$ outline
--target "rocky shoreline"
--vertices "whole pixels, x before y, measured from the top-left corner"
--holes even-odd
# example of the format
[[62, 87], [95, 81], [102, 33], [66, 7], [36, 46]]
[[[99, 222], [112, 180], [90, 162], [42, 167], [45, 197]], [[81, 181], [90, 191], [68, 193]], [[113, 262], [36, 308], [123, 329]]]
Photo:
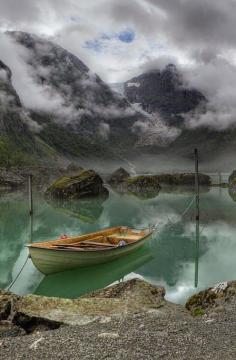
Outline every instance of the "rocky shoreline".
[[191, 297], [185, 306], [174, 304], [165, 300], [165, 291], [163, 287], [155, 286], [138, 279], [132, 279], [79, 298], [74, 300], [42, 297], [34, 295], [18, 296], [4, 291], [0, 291], [0, 359], [132, 359], [219, 359], [223, 356], [227, 359], [234, 359], [236, 355], [235, 339], [236, 335], [235, 325], [236, 319], [235, 309], [236, 301], [236, 281], [222, 283]]

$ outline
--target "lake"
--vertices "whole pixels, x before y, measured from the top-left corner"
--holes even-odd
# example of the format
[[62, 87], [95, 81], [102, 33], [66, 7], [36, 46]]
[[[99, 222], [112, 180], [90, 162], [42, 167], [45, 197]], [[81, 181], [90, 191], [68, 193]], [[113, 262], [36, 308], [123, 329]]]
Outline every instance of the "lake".
[[[73, 298], [119, 281], [127, 280], [133, 277], [140, 277], [154, 284], [164, 286], [166, 290], [166, 299], [178, 303], [184, 303], [191, 294], [205, 288], [222, 281], [236, 279], [236, 264], [235, 260], [236, 248], [236, 203], [230, 196], [227, 189], [214, 188], [200, 192], [201, 223], [200, 228], [201, 233], [199, 247], [197, 252], [195, 237], [195, 205], [193, 192], [179, 189], [175, 191], [161, 190], [159, 195], [151, 199], [141, 199], [131, 195], [120, 195], [112, 191], [107, 201], [90, 200], [75, 202], [67, 202], [47, 203], [40, 194], [34, 194], [34, 211], [33, 224], [30, 223], [28, 212], [28, 200], [27, 195], [20, 193], [0, 194], [0, 288], [6, 288], [16, 279], [10, 290], [16, 293], [21, 294], [33, 293], [43, 295]], [[110, 263], [72, 270], [63, 273], [55, 274], [46, 277], [40, 274], [29, 259], [17, 279], [16, 278], [27, 257], [27, 250], [24, 246], [31, 241], [41, 241], [57, 238], [63, 234], [72, 235], [94, 231], [106, 227], [121, 225], [125, 225], [137, 228], [143, 228], [156, 223], [160, 224], [158, 231], [150, 242], [136, 252]], [[184, 212], [192, 200], [192, 205], [188, 211]]]

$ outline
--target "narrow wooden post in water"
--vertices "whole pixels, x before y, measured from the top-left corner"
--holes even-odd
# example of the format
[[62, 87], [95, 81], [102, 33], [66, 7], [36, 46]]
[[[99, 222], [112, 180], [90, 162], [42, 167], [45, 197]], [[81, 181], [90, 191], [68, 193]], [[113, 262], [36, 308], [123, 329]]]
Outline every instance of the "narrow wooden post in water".
[[199, 286], [198, 285], [198, 272], [199, 244], [199, 223], [200, 219], [199, 200], [199, 181], [198, 162], [198, 151], [196, 148], [194, 152], [195, 154], [195, 183], [196, 203], [196, 239], [195, 258], [195, 287]]
[[219, 195], [223, 194], [222, 193], [222, 186], [221, 188], [222, 180], [222, 175], [223, 174], [219, 173]]
[[29, 177], [29, 213], [31, 217], [33, 214], [33, 201], [32, 186], [32, 174], [30, 174]]
[[29, 207], [30, 223], [30, 243], [34, 242], [33, 241], [33, 198], [32, 183], [33, 177], [31, 173], [29, 176]]

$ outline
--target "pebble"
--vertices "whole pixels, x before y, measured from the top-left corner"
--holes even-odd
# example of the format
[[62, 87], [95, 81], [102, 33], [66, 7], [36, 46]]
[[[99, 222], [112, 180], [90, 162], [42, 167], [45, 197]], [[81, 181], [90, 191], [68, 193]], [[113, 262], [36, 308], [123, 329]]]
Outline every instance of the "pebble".
[[119, 338], [119, 334], [118, 333], [114, 333], [110, 332], [112, 333], [106, 332], [104, 332], [97, 335], [99, 336], [97, 337], [102, 338], [108, 338], [112, 339]]

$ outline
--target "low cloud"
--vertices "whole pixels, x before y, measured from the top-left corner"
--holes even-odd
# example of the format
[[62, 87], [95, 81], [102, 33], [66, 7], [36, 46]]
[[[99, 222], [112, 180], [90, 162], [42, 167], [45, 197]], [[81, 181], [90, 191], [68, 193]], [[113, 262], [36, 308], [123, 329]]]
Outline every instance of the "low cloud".
[[236, 127], [236, 95], [235, 91], [236, 83], [236, 67], [224, 59], [217, 57], [210, 61], [196, 65], [194, 69], [188, 70], [183, 70], [184, 77], [188, 86], [196, 88], [203, 93], [207, 100], [207, 102], [204, 106], [196, 109], [195, 111], [185, 115], [185, 122], [186, 126], [192, 128], [206, 126], [219, 131], [224, 130], [232, 126]]

